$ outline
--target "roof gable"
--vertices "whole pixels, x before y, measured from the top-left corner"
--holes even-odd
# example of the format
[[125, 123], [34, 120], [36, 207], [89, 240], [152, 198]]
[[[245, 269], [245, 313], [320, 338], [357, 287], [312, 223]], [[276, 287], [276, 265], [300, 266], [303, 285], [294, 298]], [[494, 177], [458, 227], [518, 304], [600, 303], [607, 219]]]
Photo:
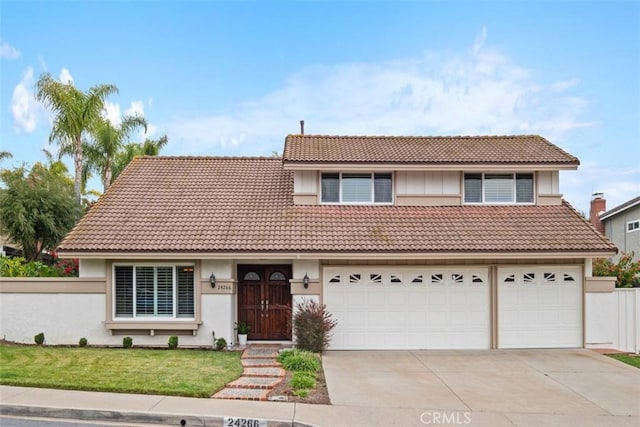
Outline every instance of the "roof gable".
[[333, 136], [311, 135], [289, 135], [286, 137], [283, 158], [285, 165], [289, 163], [346, 163], [457, 164], [524, 164], [528, 165], [541, 164], [569, 165], [574, 166], [579, 165], [579, 160], [540, 136], [535, 135], [519, 136], [476, 136], [406, 137], [384, 136]]

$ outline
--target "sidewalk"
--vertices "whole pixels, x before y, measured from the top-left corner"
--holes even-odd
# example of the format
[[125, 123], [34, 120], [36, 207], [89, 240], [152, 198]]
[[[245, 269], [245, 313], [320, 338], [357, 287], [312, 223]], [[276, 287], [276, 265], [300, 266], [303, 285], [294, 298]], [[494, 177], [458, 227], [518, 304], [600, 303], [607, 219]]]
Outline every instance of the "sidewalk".
[[135, 424], [186, 426], [221, 426], [226, 417], [244, 418], [262, 420], [259, 426], [409, 426], [442, 425], [500, 426], [578, 425], [586, 427], [606, 425], [611, 426], [637, 426], [638, 417], [620, 417], [585, 415], [560, 415], [552, 414], [445, 411], [435, 409], [393, 408], [331, 405], [316, 405], [285, 402], [271, 402], [231, 400], [91, 392], [0, 386], [0, 414], [10, 416], [53, 418]]

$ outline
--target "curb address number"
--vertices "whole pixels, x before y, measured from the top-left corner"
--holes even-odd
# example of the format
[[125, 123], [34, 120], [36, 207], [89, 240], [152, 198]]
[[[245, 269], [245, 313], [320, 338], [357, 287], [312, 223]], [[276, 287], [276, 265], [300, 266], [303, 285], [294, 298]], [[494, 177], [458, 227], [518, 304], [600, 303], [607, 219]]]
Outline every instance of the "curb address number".
[[246, 418], [228, 417], [224, 417], [224, 426], [227, 427], [267, 427], [267, 423], [266, 420]]

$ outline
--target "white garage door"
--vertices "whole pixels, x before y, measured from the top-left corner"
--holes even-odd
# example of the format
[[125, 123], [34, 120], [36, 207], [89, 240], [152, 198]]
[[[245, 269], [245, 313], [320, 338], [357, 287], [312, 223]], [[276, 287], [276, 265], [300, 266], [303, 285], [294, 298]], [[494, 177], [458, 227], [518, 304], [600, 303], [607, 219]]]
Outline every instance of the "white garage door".
[[329, 311], [338, 321], [330, 346], [331, 349], [485, 349], [490, 347], [490, 297], [488, 281], [488, 270], [484, 268], [440, 268], [368, 267], [325, 267], [323, 271], [324, 289], [324, 301]]
[[547, 348], [582, 347], [582, 273], [580, 267], [546, 267], [520, 268], [500, 268], [498, 275], [498, 348]]

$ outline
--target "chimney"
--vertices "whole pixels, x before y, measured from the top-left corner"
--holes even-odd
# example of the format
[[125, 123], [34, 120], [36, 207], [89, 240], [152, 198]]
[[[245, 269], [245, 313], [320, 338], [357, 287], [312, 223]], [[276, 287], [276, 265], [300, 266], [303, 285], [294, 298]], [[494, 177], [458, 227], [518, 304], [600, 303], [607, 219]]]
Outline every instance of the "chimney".
[[603, 193], [597, 192], [593, 193], [590, 206], [590, 212], [589, 221], [600, 233], [604, 234], [604, 227], [600, 220], [600, 215], [606, 211], [606, 201], [603, 196]]
[[304, 120], [300, 120], [300, 134], [303, 135], [304, 135]]

